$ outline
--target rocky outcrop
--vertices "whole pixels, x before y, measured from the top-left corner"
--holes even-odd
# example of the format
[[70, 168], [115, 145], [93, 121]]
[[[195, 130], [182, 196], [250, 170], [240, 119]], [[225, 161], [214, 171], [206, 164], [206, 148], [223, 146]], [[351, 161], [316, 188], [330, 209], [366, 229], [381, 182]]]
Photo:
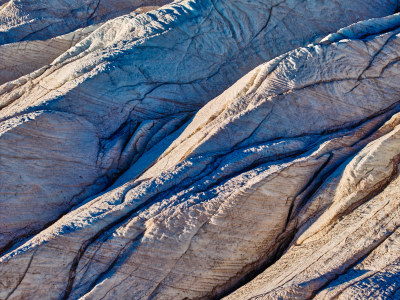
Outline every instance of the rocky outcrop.
[[19, 42], [3, 45], [0, 46], [0, 85], [16, 79], [24, 75], [28, 74], [49, 64], [55, 59], [98, 28], [98, 26], [93, 25], [73, 32], [44, 41], [40, 40]]
[[288, 250], [277, 262], [252, 281], [231, 295], [226, 299], [306, 299], [310, 298], [321, 299], [334, 299], [373, 298], [394, 299], [398, 297], [397, 267], [398, 253], [397, 249], [399, 220], [398, 215], [398, 197], [399, 129], [399, 117], [397, 113], [382, 129], [386, 134], [371, 142], [352, 159], [333, 173], [292, 221], [301, 225]]
[[38, 1], [24, 0], [12, 0], [3, 2], [0, 8], [0, 45], [10, 43], [32, 40], [45, 40], [74, 31], [80, 28], [95, 24], [132, 12], [137, 9], [145, 7], [157, 7], [172, 2], [168, 0], [77, 0], [70, 1], [54, 0], [42, 0]]
[[[133, 299], [258, 298], [273, 299], [344, 298], [384, 296], [397, 296], [397, 210], [400, 114], [399, 94], [400, 90], [400, 14], [349, 24], [362, 19], [394, 13], [397, 1], [321, 1], [283, 1], [180, 1], [142, 15], [127, 15], [111, 20], [87, 35], [49, 65], [1, 86], [0, 180], [0, 214], [1, 218], [0, 299]], [[305, 28], [292, 28], [302, 19], [309, 20]]]
[[[95, 30], [101, 26], [101, 22], [116, 16], [129, 12], [131, 17], [158, 8], [155, 4], [164, 4], [168, 1], [139, 1], [115, 2], [109, 1], [101, 1], [97, 7], [96, 12], [90, 15], [90, 19], [73, 27], [69, 28], [64, 22], [67, 18], [73, 18], [72, 22], [81, 22], [70, 11], [72, 8], [67, 9], [62, 2], [61, 8], [56, 5], [58, 14], [62, 13], [59, 20], [53, 16], [54, 12], [54, 1], [43, 1], [39, 2], [27, 1], [12, 1], [0, 11], [0, 27], [3, 31], [0, 35], [0, 85], [13, 80], [30, 73], [52, 63], [52, 61], [92, 33]], [[78, 2], [70, 2], [70, 5], [79, 5], [85, 7], [87, 5]], [[35, 28], [41, 23], [48, 24], [42, 29]], [[94, 23], [95, 25], [86, 26], [90, 23]], [[148, 6], [149, 2], [155, 5]], [[22, 39], [21, 34], [26, 35]], [[77, 30], [72, 29], [78, 26]], [[62, 35], [59, 34], [68, 32]]]
[[[85, 134], [76, 144], [97, 143], [94, 153], [88, 152], [84, 146], [75, 146], [69, 157], [84, 158], [98, 176], [84, 176], [75, 170], [70, 161], [46, 152], [40, 142], [35, 147], [25, 139], [17, 143], [20, 135], [14, 133], [17, 127], [8, 126], [1, 139], [7, 144], [13, 143], [24, 156], [24, 149], [40, 152], [43, 161], [49, 161], [54, 167], [45, 184], [37, 185], [35, 179], [44, 167], [36, 162], [31, 170], [9, 167], [3, 174], [8, 182], [23, 182], [24, 189], [16, 189], [12, 195], [8, 190], [0, 191], [0, 204], [7, 206], [22, 202], [30, 212], [34, 207], [36, 217], [29, 220], [29, 226], [20, 226], [18, 222], [5, 222], [0, 247], [7, 247], [19, 237], [30, 235], [56, 219], [74, 205], [106, 188], [127, 168], [135, 169], [136, 175], [153, 163], [168, 145], [167, 136], [172, 140], [180, 134], [179, 129], [202, 105], [237, 79], [240, 75], [267, 58], [271, 58], [293, 47], [315, 38], [317, 32], [323, 32], [342, 23], [351, 23], [356, 17], [352, 10], [363, 6], [364, 16], [385, 14], [395, 9], [395, 3], [389, 0], [385, 6], [373, 1], [369, 3], [351, 1], [347, 4], [326, 1], [327, 14], [337, 13], [337, 18], [327, 23], [323, 15], [315, 20], [315, 8], [311, 3], [294, 1], [278, 4], [270, 2], [211, 2], [182, 1], [149, 13], [136, 16], [128, 15], [113, 20], [105, 24], [48, 65], [30, 74], [1, 86], [0, 118], [5, 124], [17, 122], [32, 113], [39, 114], [44, 128], [62, 121], [61, 116], [69, 119], [74, 130]], [[290, 12], [295, 7], [297, 20], [310, 19], [308, 26], [295, 34], [291, 32], [291, 22], [297, 22]], [[0, 153], [8, 166], [20, 162], [21, 158], [4, 151]], [[53, 218], [45, 218], [39, 203], [45, 203], [49, 195], [54, 195], [52, 201], [58, 204], [51, 207], [45, 206], [46, 214]], [[70, 186], [60, 184], [59, 177], [75, 177]], [[12, 219], [7, 210], [2, 210], [8, 219]], [[287, 24], [283, 28], [276, 24]], [[145, 152], [147, 156], [139, 161]]]

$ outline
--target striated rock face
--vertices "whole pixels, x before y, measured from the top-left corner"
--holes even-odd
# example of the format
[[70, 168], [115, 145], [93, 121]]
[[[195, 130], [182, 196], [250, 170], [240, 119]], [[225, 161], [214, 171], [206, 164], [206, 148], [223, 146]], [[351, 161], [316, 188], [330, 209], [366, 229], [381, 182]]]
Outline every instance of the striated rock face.
[[[19, 118], [33, 113], [40, 114], [43, 126], [53, 127], [54, 122], [62, 122], [60, 114], [71, 121], [70, 127], [84, 134], [68, 152], [71, 160], [55, 156], [53, 152], [48, 153], [39, 142], [34, 146], [25, 139], [18, 143], [19, 135], [14, 133], [21, 125], [16, 127], [5, 125], [7, 129], [2, 136], [6, 144], [17, 145], [15, 150], [25, 155], [24, 150], [41, 153], [41, 162], [46, 162], [45, 167], [51, 166], [52, 176], [47, 176], [46, 184], [38, 185], [34, 182], [45, 166], [35, 161], [31, 169], [7, 167], [4, 176], [6, 181], [19, 184], [24, 181], [24, 189], [0, 190], [0, 205], [6, 207], [23, 204], [28, 211], [34, 211], [28, 225], [22, 226], [15, 222], [7, 209], [2, 209], [0, 213], [5, 215], [4, 232], [0, 237], [0, 248], [14, 244], [17, 238], [30, 235], [56, 219], [74, 205], [105, 189], [130, 167], [129, 175], [119, 182], [136, 179], [147, 167], [153, 163], [179, 134], [184, 125], [199, 108], [246, 72], [267, 58], [271, 58], [297, 45], [311, 40], [328, 27], [336, 28], [338, 19], [343, 23], [350, 23], [358, 18], [353, 9], [362, 5], [365, 16], [390, 13], [395, 9], [395, 4], [390, 1], [384, 6], [377, 2], [366, 3], [350, 1], [348, 6], [327, 1], [325, 5], [332, 9], [325, 12], [330, 15], [335, 11], [338, 18], [327, 23], [324, 15], [314, 19], [318, 7], [307, 1], [300, 4], [296, 1], [280, 4], [266, 2], [210, 2], [182, 1], [149, 13], [136, 16], [128, 15], [114, 19], [106, 23], [48, 65], [34, 72], [3, 85], [0, 89], [0, 118], [5, 124], [18, 122]], [[73, 165], [76, 158], [83, 158], [93, 171], [93, 176], [82, 175]], [[8, 166], [21, 162], [21, 158], [6, 151], [0, 153]], [[309, 24], [297, 34], [291, 33], [292, 23], [309, 18]], [[85, 148], [86, 143], [97, 144], [92, 153]], [[73, 177], [69, 184], [62, 184], [58, 178]], [[51, 194], [53, 205], [41, 208]], [[61, 147], [65, 138], [54, 135]], [[295, 6], [297, 12], [293, 18], [291, 11]], [[50, 142], [44, 129], [44, 140]], [[37, 123], [32, 121], [34, 129]]]
[[128, 13], [132, 16], [154, 9], [170, 1], [158, 1], [154, 0], [148, 1], [98, 1], [91, 4], [87, 1], [70, 1], [67, 7], [63, 1], [21, 1], [15, 0], [3, 5], [0, 9], [0, 84], [16, 79], [49, 64], [56, 58], [81, 41], [96, 29], [105, 21], [114, 17]]
[[0, 46], [0, 85], [30, 73], [42, 67], [51, 63], [55, 59], [77, 43], [82, 40], [100, 26], [93, 25], [85, 28], [79, 29], [70, 33], [47, 40], [42, 40], [28, 41], [12, 43]]
[[68, 1], [56, 0], [40, 0], [36, 1], [28, 0], [13, 0], [9, 1], [2, 1], [0, 9], [0, 45], [3, 44], [29, 40], [43, 40], [62, 35], [83, 27], [94, 24], [129, 13], [142, 7], [155, 6], [159, 6], [171, 2], [167, 0], [75, 0]]
[[[115, 18], [140, 6], [165, 4], [101, 1], [89, 17], [82, 13], [85, 23], [108, 22], [79, 29], [83, 23], [72, 28], [66, 21], [62, 29], [51, 25], [45, 30], [32, 29], [29, 40], [17, 37], [25, 21], [17, 18], [15, 27], [0, 17], [5, 43], [10, 36], [15, 43], [0, 45], [0, 52], [9, 55], [25, 46], [21, 61], [0, 58], [0, 143], [0, 299], [211, 299], [225, 296], [229, 299], [309, 299], [397, 297], [398, 283], [398, 167], [400, 152], [400, 15], [396, 13], [397, 1], [240, 1], [179, 1], [142, 14], [135, 12]], [[20, 15], [48, 1], [30, 2], [21, 10], [14, 9], [20, 2], [12, 1], [0, 10], [0, 15]], [[71, 9], [58, 13], [72, 16]], [[47, 54], [34, 50], [51, 48]]]

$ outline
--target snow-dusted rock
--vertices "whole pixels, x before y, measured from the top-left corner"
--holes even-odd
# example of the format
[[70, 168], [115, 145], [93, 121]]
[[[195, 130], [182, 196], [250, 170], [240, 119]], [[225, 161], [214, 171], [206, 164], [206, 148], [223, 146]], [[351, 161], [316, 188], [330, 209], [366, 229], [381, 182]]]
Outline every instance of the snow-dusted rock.
[[[2, 118], [6, 134], [3, 138], [24, 149], [32, 150], [21, 136], [33, 129], [44, 133], [42, 119], [65, 124], [66, 117], [71, 124], [46, 136], [32, 134], [41, 146], [50, 140], [62, 140], [61, 132], [72, 142], [64, 150], [49, 147], [43, 152], [52, 162], [65, 160], [52, 158], [67, 151], [74, 160], [59, 171], [65, 176], [83, 160], [88, 164], [95, 156], [94, 173], [113, 177], [117, 169], [127, 170], [103, 193], [87, 199], [47, 228], [4, 253], [0, 259], [0, 298], [13, 299], [79, 299], [184, 299], [222, 297], [262, 269], [266, 271], [228, 297], [237, 299], [261, 296], [267, 299], [305, 299], [313, 296], [330, 298], [335, 295], [349, 298], [362, 295], [369, 297], [383, 289], [396, 291], [397, 229], [399, 223], [397, 166], [399, 157], [400, 30], [397, 25], [398, 15], [353, 25], [323, 39], [319, 43], [293, 50], [257, 67], [203, 107], [192, 119], [188, 120], [196, 104], [202, 105], [214, 91], [198, 88], [206, 84], [224, 87], [231, 80], [227, 75], [235, 69], [234, 77], [240, 73], [232, 60], [218, 67], [222, 75], [206, 77], [199, 83], [190, 79], [199, 63], [193, 55], [175, 64], [167, 65], [174, 52], [167, 48], [169, 40], [176, 47], [172, 29], [129, 45], [122, 43], [103, 50], [97, 43], [106, 32], [98, 30], [57, 60], [51, 68], [4, 86]], [[247, 46], [240, 53], [240, 59], [256, 63], [258, 58], [249, 55], [255, 48]], [[168, 9], [179, 11], [183, 4], [175, 4], [155, 13], [160, 24]], [[161, 42], [165, 44], [164, 59], [154, 56]], [[179, 77], [181, 81], [154, 81], [156, 76], [161, 79], [166, 75]], [[122, 97], [141, 92], [142, 100], [127, 100]], [[174, 74], [170, 68], [189, 63], [186, 73], [178, 67]], [[90, 57], [99, 63], [105, 61], [103, 66], [92, 69]], [[203, 39], [198, 54], [207, 53], [207, 45]], [[151, 13], [136, 17], [133, 22], [155, 16]], [[68, 128], [74, 128], [83, 134], [70, 136]], [[120, 57], [136, 58], [117, 65]], [[130, 79], [135, 87], [123, 88]], [[33, 159], [33, 168], [44, 168], [39, 164]], [[378, 286], [382, 273], [388, 278]], [[189, 50], [195, 42], [193, 38], [186, 46]], [[56, 176], [54, 181], [46, 184], [63, 183]], [[157, 59], [166, 65], [151, 65]], [[14, 163], [11, 150], [7, 162]], [[150, 54], [145, 59], [134, 53]], [[91, 140], [94, 146], [80, 145]], [[96, 189], [96, 184], [81, 185]], [[120, 77], [122, 71], [132, 76]], [[229, 39], [220, 43], [229, 46]], [[57, 187], [47, 190], [64, 191]], [[79, 66], [85, 60], [89, 65]]]

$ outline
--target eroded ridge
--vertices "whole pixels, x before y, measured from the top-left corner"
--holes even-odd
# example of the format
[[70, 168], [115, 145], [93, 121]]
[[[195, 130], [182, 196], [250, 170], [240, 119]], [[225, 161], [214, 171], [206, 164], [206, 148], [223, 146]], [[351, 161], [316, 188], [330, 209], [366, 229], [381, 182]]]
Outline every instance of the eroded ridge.
[[[147, 147], [131, 165], [105, 192], [87, 199], [46, 229], [3, 254], [0, 260], [0, 297], [11, 299], [25, 298], [104, 299], [152, 299], [217, 298], [235, 289], [256, 272], [263, 272], [227, 298], [304, 299], [315, 297], [351, 297], [355, 295], [372, 296], [388, 285], [387, 297], [396, 295], [396, 242], [398, 224], [397, 211], [398, 162], [400, 157], [399, 73], [400, 38], [394, 17], [371, 20], [348, 27], [344, 39], [329, 36], [320, 43], [298, 48], [257, 67], [199, 110], [193, 118], [183, 117], [173, 128], [171, 138], [147, 167], [141, 159], [156, 155]], [[139, 124], [131, 121], [120, 127], [112, 137], [118, 146], [118, 138], [125, 137], [124, 148], [140, 144], [133, 132], [141, 132], [140, 137], [145, 139], [147, 127], [155, 128], [152, 120]], [[376, 286], [378, 276], [392, 279]], [[370, 35], [368, 27], [382, 26]], [[100, 152], [107, 156], [106, 146]]]
[[[87, 29], [74, 45], [50, 63], [33, 72], [0, 86], [0, 118], [1, 122], [0, 155], [2, 167], [0, 171], [0, 217], [3, 221], [0, 236], [0, 249], [4, 252], [22, 239], [29, 237], [47, 227], [79, 203], [108, 189], [116, 181], [121, 184], [140, 177], [159, 157], [184, 130], [192, 116], [211, 99], [219, 94], [254, 67], [287, 51], [310, 42], [318, 36], [361, 19], [389, 14], [396, 10], [397, 1], [348, 1], [334, 2], [326, 0], [321, 2], [325, 9], [313, 5], [313, 1], [216, 1], [204, 1], [184, 0], [141, 14], [133, 13], [114, 18], [100, 26]], [[18, 1], [11, 1], [0, 12], [15, 6]], [[299, 20], [308, 20], [299, 28]], [[51, 44], [57, 42], [55, 38], [47, 41]], [[368, 114], [358, 114], [359, 120]], [[44, 41], [30, 41], [28, 45]], [[50, 2], [42, 1], [32, 6]], [[3, 47], [11, 47], [16, 44], [8, 44]]]

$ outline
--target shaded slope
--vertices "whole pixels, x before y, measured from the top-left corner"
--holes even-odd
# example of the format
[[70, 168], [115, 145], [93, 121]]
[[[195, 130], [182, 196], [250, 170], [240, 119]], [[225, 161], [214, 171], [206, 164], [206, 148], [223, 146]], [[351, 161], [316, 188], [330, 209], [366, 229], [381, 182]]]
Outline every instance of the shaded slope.
[[[256, 65], [294, 47], [312, 40], [315, 35], [365, 17], [388, 14], [396, 9], [396, 1], [372, 1], [322, 2], [325, 14], [315, 14], [322, 7], [313, 5], [313, 1], [292, 1], [278, 2], [266, 1], [181, 1], [152, 12], [135, 16], [129, 14], [106, 23], [47, 66], [0, 87], [0, 119], [7, 128], [0, 138], [5, 171], [0, 179], [17, 192], [10, 194], [8, 189], [0, 189], [0, 202], [3, 208], [4, 220], [13, 220], [8, 207], [26, 205], [27, 210], [34, 211], [28, 225], [22, 227], [13, 221], [4, 223], [0, 247], [9, 247], [21, 237], [28, 236], [56, 219], [74, 205], [106, 188], [125, 170], [130, 167], [136, 170], [136, 176], [153, 163], [174, 138], [179, 135], [188, 119], [203, 105]], [[76, 171], [73, 160], [58, 157], [40, 142], [34, 145], [17, 133], [20, 126], [36, 133], [31, 138], [48, 141], [45, 132], [41, 133], [36, 122], [18, 121], [28, 119], [30, 112], [40, 116], [41, 128], [52, 127], [62, 120], [61, 115], [68, 119], [75, 131], [83, 133], [78, 135], [77, 147], [68, 148], [69, 157], [74, 159], [83, 157], [95, 175], [85, 176]], [[41, 161], [33, 161], [30, 169], [14, 168], [31, 152], [40, 153]], [[39, 185], [34, 183], [44, 166], [48, 166], [52, 166], [51, 175]], [[16, 156], [6, 150], [10, 143], [20, 155]], [[94, 149], [96, 153], [87, 150], [83, 145], [98, 143]], [[60, 184], [59, 178], [71, 178], [70, 185]], [[64, 136], [58, 133], [51, 141], [63, 142]], [[307, 24], [300, 28], [295, 26], [299, 20], [308, 20]], [[44, 207], [50, 194], [55, 205]], [[140, 161], [143, 154], [147, 155], [144, 161]], [[335, 16], [327, 21], [326, 15]], [[25, 188], [15, 188], [16, 183]], [[20, 124], [16, 127], [7, 124]]]
[[[3, 255], [1, 259], [2, 298], [36, 297], [100, 299], [153, 299], [218, 297], [235, 288], [247, 274], [273, 262], [296, 234], [293, 244], [283, 256], [260, 277], [231, 296], [247, 298], [252, 296], [294, 298], [302, 299], [313, 296], [377, 247], [397, 229], [396, 197], [399, 132], [399, 65], [400, 41], [394, 21], [398, 16], [372, 21], [384, 26], [373, 35], [368, 35], [359, 25], [354, 27], [349, 39], [338, 40], [332, 37], [321, 44], [297, 49], [256, 68], [200, 110], [183, 132], [147, 171], [140, 175], [132, 167], [108, 191], [86, 201], [39, 234]], [[391, 204], [389, 212], [384, 208]]]
[[140, 7], [151, 6], [160, 6], [172, 2], [167, 0], [122, 0], [117, 1], [113, 0], [75, 0], [71, 1], [53, 0], [42, 0], [38, 1], [28, 0], [12, 0], [3, 4], [0, 8], [0, 45], [10, 43], [31, 40], [45, 40], [74, 31], [80, 28], [95, 24], [132, 12]]

